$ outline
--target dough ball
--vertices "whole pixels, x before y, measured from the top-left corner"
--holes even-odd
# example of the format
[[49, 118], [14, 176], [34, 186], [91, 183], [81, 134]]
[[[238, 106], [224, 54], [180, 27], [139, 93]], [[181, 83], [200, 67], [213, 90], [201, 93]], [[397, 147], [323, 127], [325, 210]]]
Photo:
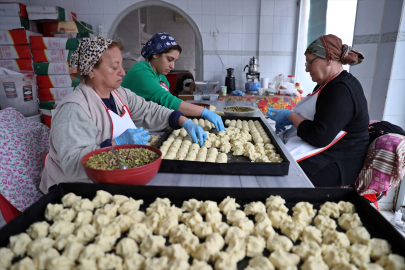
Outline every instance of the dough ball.
[[173, 244], [175, 243], [179, 243], [181, 235], [187, 233], [192, 233], [190, 228], [188, 227], [184, 224], [180, 224], [175, 226], [170, 230], [169, 235], [169, 242]]
[[61, 220], [70, 222], [74, 220], [77, 214], [77, 212], [72, 209], [68, 208], [64, 209], [63, 209], [55, 216], [54, 217], [53, 221], [59, 221]]
[[209, 235], [213, 233], [213, 231], [210, 223], [206, 222], [202, 222], [195, 224], [192, 229], [194, 230], [193, 231], [199, 238], [204, 239]]
[[115, 204], [120, 206], [121, 205], [126, 201], [130, 199], [126, 196], [122, 195], [114, 195], [112, 199], [112, 202]]
[[104, 256], [104, 252], [101, 247], [97, 244], [90, 244], [86, 246], [85, 246], [81, 253], [80, 253], [78, 261], [81, 262], [84, 260], [95, 260]]
[[382, 256], [377, 262], [377, 264], [381, 265], [385, 269], [405, 269], [405, 262], [404, 257], [401, 256], [396, 254], [389, 254], [388, 256], [386, 255]]
[[232, 210], [228, 212], [226, 218], [227, 216], [227, 223], [230, 224], [231, 224], [237, 221], [238, 220], [244, 219], [246, 218], [246, 214], [241, 210]]
[[189, 232], [188, 232], [181, 234], [179, 242], [186, 251], [190, 254], [194, 254], [195, 251], [199, 243], [199, 238], [193, 234]]
[[224, 152], [222, 153], [220, 153], [217, 157], [217, 158], [216, 162], [219, 163], [227, 163], [228, 158], [227, 157], [226, 153], [229, 153], [231, 148], [231, 145], [230, 144], [226, 144], [226, 145], [221, 146], [220, 151]]
[[283, 204], [269, 204], [271, 205], [267, 206], [267, 211], [270, 215], [270, 212], [275, 211], [279, 211], [285, 213], [289, 212], [288, 211], [288, 208]]
[[322, 258], [322, 250], [319, 244], [315, 243], [317, 242], [309, 241], [311, 242], [301, 242], [300, 245], [292, 247], [292, 251], [300, 257], [302, 261], [303, 261], [307, 260], [309, 256], [319, 257]]
[[208, 212], [206, 215], [206, 222], [208, 222], [212, 224], [213, 223], [218, 223], [222, 222], [222, 214], [219, 212]]
[[142, 239], [147, 236], [152, 234], [152, 230], [151, 230], [143, 223], [134, 223], [131, 227], [127, 236], [133, 239], [138, 243], [141, 243]]
[[301, 237], [301, 241], [306, 242], [312, 242], [312, 241], [317, 243], [320, 244], [322, 243], [322, 233], [320, 230], [313, 226], [306, 226], [302, 232]]
[[[36, 267], [36, 269], [45, 269], [46, 265], [46, 262], [50, 259], [61, 256], [60, 255], [59, 252], [55, 249], [53, 248], [51, 248], [47, 250], [40, 253], [35, 257], [34, 256], [33, 261]], [[0, 266], [1, 268], [1, 264], [0, 262]], [[1, 255], [0, 257], [1, 259]]]
[[323, 259], [326, 264], [331, 268], [335, 267], [336, 265], [343, 264], [348, 264], [350, 260], [350, 255], [345, 248], [340, 247], [333, 245], [324, 245], [324, 243], [321, 247], [322, 249]]
[[98, 269], [101, 270], [120, 269], [122, 269], [122, 258], [113, 254], [106, 254], [102, 257], [98, 258], [97, 263]]
[[308, 214], [307, 212], [294, 212], [292, 217], [292, 221], [296, 222], [294, 223], [298, 223], [303, 227], [305, 227], [312, 223], [312, 219]]
[[76, 211], [76, 212], [80, 212], [82, 210], [86, 210], [93, 211], [95, 207], [93, 203], [88, 199], [82, 199], [82, 200], [74, 202], [72, 206], [72, 209]]
[[154, 231], [157, 227], [159, 225], [160, 219], [160, 215], [157, 213], [155, 212], [151, 214], [146, 216], [143, 222], [148, 228], [149, 230]]
[[318, 213], [320, 215], [330, 216], [333, 218], [338, 218], [340, 215], [339, 205], [337, 203], [331, 202], [325, 202], [323, 205], [322, 204]]
[[291, 221], [292, 219], [286, 212], [280, 211], [272, 211], [269, 213], [269, 217], [272, 223], [272, 225], [273, 227], [278, 229], [283, 222], [287, 221]]
[[252, 221], [247, 218], [239, 220], [238, 220], [233, 223], [233, 227], [234, 226], [241, 228], [244, 232], [245, 231], [247, 235], [248, 235], [254, 232], [254, 225], [253, 221]]
[[346, 234], [352, 244], [356, 243], [363, 244], [367, 245], [370, 240], [370, 235], [365, 227], [361, 226], [350, 229], [346, 233]]
[[72, 261], [76, 261], [84, 248], [83, 244], [74, 241], [68, 243], [65, 248], [62, 255], [72, 260]]
[[140, 246], [140, 251], [143, 256], [148, 257], [148, 258], [153, 257], [160, 253], [163, 249], [166, 241], [164, 237], [159, 235], [158, 236], [154, 235], [147, 235], [142, 241], [141, 245]]
[[48, 204], [45, 211], [45, 218], [50, 221], [52, 221], [56, 215], [58, 215], [63, 209], [63, 205], [61, 204], [52, 204], [48, 203]]
[[354, 214], [356, 212], [355, 207], [351, 202], [342, 201], [341, 200], [338, 204], [340, 212], [341, 213], [345, 213]]
[[143, 267], [145, 262], [145, 258], [141, 255], [137, 253], [135, 253], [131, 255], [133, 256], [126, 257], [124, 258], [123, 269], [126, 270], [139, 269], [143, 269]]
[[169, 259], [165, 256], [158, 258], [146, 258], [144, 265], [145, 265], [145, 270], [163, 269], [167, 269]]
[[291, 266], [297, 266], [300, 261], [300, 259], [298, 255], [291, 253], [286, 252], [286, 251], [279, 249], [272, 253], [271, 254], [269, 258], [272, 264], [278, 269], [282, 269]]
[[298, 203], [291, 209], [295, 212], [303, 212], [307, 213], [308, 216], [312, 218], [316, 215], [317, 210], [313, 209], [313, 205], [307, 202], [300, 202]]
[[202, 222], [203, 220], [202, 216], [198, 212], [194, 211], [193, 212], [187, 213], [183, 213], [181, 220], [188, 226], [192, 228], [195, 224]]
[[121, 256], [121, 257], [125, 258], [134, 254], [138, 252], [139, 249], [137, 243], [131, 238], [122, 238], [118, 243], [116, 247], [116, 254]]
[[98, 208], [102, 207], [104, 204], [109, 203], [113, 200], [113, 196], [108, 192], [102, 190], [98, 190], [96, 193], [96, 195], [93, 199], [92, 201], [95, 207]]
[[370, 258], [371, 248], [367, 245], [357, 244], [357, 243], [347, 248], [347, 249], [350, 254], [350, 260], [351, 262], [359, 267], [363, 264], [368, 263], [370, 262]]
[[282, 250], [288, 252], [290, 251], [293, 246], [293, 244], [291, 240], [287, 237], [283, 235], [281, 235], [275, 234], [272, 238], [268, 238], [267, 241], [267, 249], [271, 252], [273, 252], [277, 250]]
[[255, 224], [254, 230], [253, 234], [256, 236], [260, 236], [266, 239], [271, 238], [276, 234], [271, 224], [271, 220], [270, 222], [262, 221], [264, 222], [259, 222]]
[[261, 256], [264, 249], [266, 245], [266, 243], [263, 237], [257, 236], [248, 236], [246, 239], [246, 256], [250, 257]]
[[32, 259], [28, 257], [26, 257], [12, 265], [10, 269], [13, 270], [25, 269], [30, 270], [34, 270], [35, 268], [34, 263]]
[[94, 244], [96, 244], [100, 247], [103, 252], [108, 252], [112, 250], [115, 244], [117, 239], [115, 236], [99, 234], [100, 235], [97, 235], [95, 239]]
[[241, 261], [246, 255], [246, 240], [242, 238], [234, 238], [229, 241], [226, 250], [227, 253], [231, 255], [232, 258], [236, 261]]
[[59, 235], [55, 240], [55, 242], [53, 246], [53, 247], [60, 251], [64, 249], [67, 244], [67, 243], [75, 241], [77, 242], [77, 237], [73, 234], [61, 234], [63, 235]]
[[169, 264], [172, 264], [174, 260], [183, 260], [188, 261], [189, 257], [189, 255], [185, 249], [179, 244], [175, 244], [168, 246], [164, 247], [162, 251], [161, 256], [165, 256], [169, 258]]
[[287, 220], [287, 221], [282, 222], [280, 226], [281, 232], [295, 242], [298, 238], [300, 238], [302, 232], [304, 228], [300, 223], [295, 223], [297, 222]]
[[118, 224], [114, 223], [111, 223], [106, 225], [98, 228], [98, 233], [106, 236], [112, 236], [116, 238], [119, 238], [121, 235], [121, 228]]
[[102, 226], [104, 226], [110, 223], [111, 220], [107, 215], [103, 214], [96, 214], [93, 216], [93, 220], [92, 224], [97, 230]]
[[157, 228], [155, 228], [154, 233], [160, 235], [165, 236], [165, 237], [169, 235], [170, 230], [174, 227], [178, 225], [178, 216], [176, 215], [172, 215], [166, 217], [160, 221]]
[[77, 201], [79, 201], [83, 198], [80, 196], [76, 196], [74, 193], [70, 192], [62, 197], [62, 203], [64, 207], [72, 207], [72, 205]]
[[259, 213], [264, 213], [266, 212], [266, 208], [264, 204], [261, 202], [252, 202], [245, 206], [245, 207], [244, 211], [246, 215], [255, 215]]
[[143, 200], [135, 200], [132, 198], [130, 198], [130, 199], [126, 201], [118, 208], [118, 212], [121, 214], [126, 214], [132, 210], [139, 210], [140, 205], [144, 204], [143, 203]]
[[31, 225], [30, 226], [27, 230], [28, 235], [33, 239], [35, 239], [39, 237], [44, 237], [48, 235], [50, 225], [45, 221], [41, 221], [43, 222], [36, 222]]
[[258, 223], [263, 222], [267, 223], [271, 225], [271, 221], [267, 214], [265, 212], [262, 212], [255, 214], [255, 221]]
[[211, 224], [213, 231], [214, 232], [218, 233], [223, 236], [226, 234], [230, 226], [227, 223], [223, 222], [216, 222], [218, 223], [213, 223]]
[[201, 204], [201, 206], [199, 210], [200, 214], [206, 214], [210, 212], [212, 213], [215, 212], [219, 212], [220, 210], [216, 202], [208, 200]]
[[126, 214], [127, 216], [131, 217], [134, 223], [139, 223], [144, 221], [142, 220], [144, 220], [146, 216], [144, 212], [137, 210], [132, 210]]
[[74, 222], [76, 227], [86, 224], [88, 224], [92, 223], [93, 219], [93, 214], [91, 211], [87, 210], [83, 210], [79, 212], [78, 212]]
[[188, 269], [191, 270], [212, 270], [214, 269], [210, 266], [212, 265], [207, 264], [206, 262], [197, 260], [198, 259], [193, 259], [193, 262], [190, 268]]
[[275, 270], [274, 266], [272, 264], [269, 259], [261, 255], [257, 255], [259, 256], [256, 256], [250, 260], [249, 261], [249, 266], [244, 270]]
[[206, 158], [205, 162], [216, 163], [216, 157], [207, 157], [207, 160]]
[[245, 231], [244, 231], [238, 227], [233, 226], [228, 229], [228, 230], [225, 237], [225, 243], [229, 243], [232, 239], [238, 238], [243, 239], [247, 236]]
[[66, 221], [56, 221], [51, 225], [49, 229], [49, 233], [50, 237], [54, 238], [54, 239], [63, 234], [70, 234], [74, 232], [75, 227], [74, 223]]
[[174, 260], [169, 260], [168, 269], [189, 269], [190, 265], [187, 260], [177, 259], [172, 259]]
[[5, 269], [10, 267], [12, 262], [12, 260], [14, 256], [14, 254], [10, 249], [3, 247], [4, 248], [0, 248], [0, 268], [4, 268]]
[[55, 241], [51, 238], [45, 237], [40, 237], [30, 242], [27, 247], [27, 255], [28, 255], [33, 258], [43, 251], [45, 251], [53, 247]]
[[371, 258], [375, 261], [379, 260], [382, 256], [387, 255], [389, 255], [391, 252], [391, 245], [385, 240], [377, 238], [374, 238], [369, 241], [369, 245], [371, 249], [371, 253], [370, 254]]
[[[368, 264], [364, 264], [358, 269], [361, 270], [383, 270], [385, 269], [378, 264], [376, 263], [366, 263]], [[356, 269], [358, 268], [353, 268]]]
[[77, 239], [78, 242], [83, 244], [84, 245], [93, 240], [97, 233], [97, 231], [93, 225], [89, 224], [85, 224], [80, 226], [76, 229], [74, 234], [76, 235]]
[[75, 262], [72, 260], [64, 256], [60, 256], [58, 257], [54, 257], [47, 260], [46, 265], [46, 269], [51, 270], [74, 269], [72, 268], [75, 266]]
[[331, 219], [329, 216], [321, 215], [317, 215], [314, 220], [314, 223], [316, 227], [317, 228], [323, 232], [330, 229], [333, 230], [335, 230], [337, 226], [335, 220]]
[[120, 228], [120, 232], [123, 233], [124, 233], [129, 230], [131, 226], [134, 222], [134, 220], [130, 217], [127, 215], [120, 215], [118, 216], [112, 220], [112, 223], [118, 224], [118, 225]]
[[229, 196], [223, 200], [219, 205], [220, 210], [226, 215], [227, 215], [229, 211], [233, 210], [237, 210], [235, 209], [240, 208], [240, 205], [236, 203], [236, 202], [235, 198], [230, 198]]
[[356, 227], [361, 226], [363, 225], [357, 213], [353, 214], [349, 213], [345, 213], [341, 215], [338, 220], [338, 224], [346, 231]]
[[345, 233], [339, 232], [335, 230], [327, 230], [324, 234], [323, 240], [323, 244], [334, 244], [341, 247], [346, 248], [350, 246], [350, 242], [348, 238]]
[[302, 270], [329, 270], [329, 268], [324, 262], [322, 259], [322, 258], [311, 256], [308, 257], [308, 258], [301, 267]]
[[216, 254], [215, 267], [216, 270], [232, 270], [237, 269], [237, 262], [233, 256], [225, 252], [220, 252]]

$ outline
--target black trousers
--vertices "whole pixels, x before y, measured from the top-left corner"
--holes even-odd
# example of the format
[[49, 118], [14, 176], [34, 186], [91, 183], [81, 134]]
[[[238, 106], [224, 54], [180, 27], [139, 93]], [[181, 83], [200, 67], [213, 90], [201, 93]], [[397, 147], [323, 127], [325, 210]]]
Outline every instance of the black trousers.
[[315, 187], [335, 187], [342, 186], [342, 179], [339, 167], [336, 163], [332, 163], [319, 171], [313, 175], [311, 175], [303, 168], [302, 168], [308, 177]]

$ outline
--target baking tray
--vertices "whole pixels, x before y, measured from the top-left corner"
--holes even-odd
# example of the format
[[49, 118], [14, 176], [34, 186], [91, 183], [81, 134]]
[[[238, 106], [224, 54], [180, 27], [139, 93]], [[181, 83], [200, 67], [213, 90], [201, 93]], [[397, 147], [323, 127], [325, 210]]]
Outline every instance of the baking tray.
[[[267, 125], [263, 121], [261, 117], [246, 117], [222, 116], [222, 120], [238, 120], [238, 119], [247, 121], [251, 120], [260, 122], [270, 139], [272, 144], [276, 147], [277, 151], [283, 159], [283, 162], [279, 163], [267, 163], [251, 162], [248, 157], [240, 156], [233, 156], [232, 153], [228, 153], [228, 163], [213, 163], [192, 161], [176, 160], [168, 160], [162, 159], [162, 160], [159, 172], [170, 173], [201, 174], [230, 175], [252, 175], [275, 176], [279, 176], [288, 175], [290, 162], [280, 147], [275, 140]], [[155, 145], [158, 149], [169, 136], [172, 133], [173, 129], [167, 129], [160, 139]], [[188, 117], [192, 118], [200, 119], [196, 117]]]
[[[235, 198], [242, 208], [246, 204], [255, 201], [260, 201], [265, 203], [265, 199], [272, 195], [279, 195], [286, 200], [286, 205], [290, 210], [289, 214], [292, 215], [291, 210], [294, 205], [301, 201], [306, 201], [314, 205], [314, 208], [319, 210], [320, 205], [327, 201], [338, 202], [342, 200], [353, 203], [362, 222], [369, 232], [372, 238], [381, 238], [386, 240], [391, 244], [392, 252], [405, 257], [405, 239], [384, 217], [353, 189], [329, 188], [210, 188], [184, 187], [135, 186], [99, 184], [65, 183], [59, 185], [0, 230], [0, 247], [4, 247], [8, 244], [10, 236], [26, 231], [32, 223], [45, 220], [44, 217], [45, 210], [48, 203], [61, 203], [61, 198], [67, 193], [72, 192], [84, 198], [92, 199], [96, 194], [96, 190], [104, 190], [114, 195], [120, 194], [138, 199], [143, 199], [144, 203], [140, 209], [144, 211], [157, 197], [170, 199], [172, 203], [178, 207], [182, 206], [183, 201], [194, 198], [198, 200], [211, 200], [219, 203], [228, 196]], [[238, 269], [244, 269], [248, 264], [249, 258], [246, 258], [238, 263]], [[270, 254], [266, 248], [262, 255], [267, 256]]]

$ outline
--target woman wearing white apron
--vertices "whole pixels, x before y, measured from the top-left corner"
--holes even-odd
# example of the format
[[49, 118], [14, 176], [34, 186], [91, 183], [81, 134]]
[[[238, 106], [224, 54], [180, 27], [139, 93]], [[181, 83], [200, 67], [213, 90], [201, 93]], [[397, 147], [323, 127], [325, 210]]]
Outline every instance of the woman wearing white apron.
[[[277, 130], [282, 131], [279, 135], [285, 145], [316, 187], [335, 186], [340, 186], [354, 183], [361, 169], [368, 145], [368, 134], [367, 129], [369, 120], [367, 104], [362, 88], [357, 79], [343, 69], [342, 64], [354, 65], [361, 63], [364, 58], [362, 54], [353, 50], [348, 46], [342, 44], [341, 39], [333, 35], [324, 35], [310, 44], [305, 52], [306, 58], [306, 71], [310, 73], [312, 80], [317, 83], [314, 91], [297, 104], [293, 111], [269, 108], [268, 113], [269, 117], [275, 121]], [[290, 124], [291, 128], [284, 130]]]
[[46, 194], [51, 186], [64, 182], [89, 182], [80, 161], [84, 155], [96, 149], [113, 145], [134, 144], [146, 144], [149, 138], [148, 130], [159, 131], [169, 126], [175, 129], [184, 127], [194, 141], [203, 144], [206, 138], [206, 133], [202, 128], [185, 117], [181, 111], [175, 111], [168, 109], [153, 102], [148, 102], [143, 98], [120, 86], [125, 72], [122, 66], [122, 58], [120, 50], [120, 44], [109, 39], [101, 37], [95, 37], [81, 40], [78, 48], [70, 59], [70, 68], [77, 68], [77, 72], [83, 76], [85, 82], [78, 85], [73, 92], [66, 96], [58, 105], [52, 117], [52, 127], [49, 140], [50, 149], [45, 161], [45, 165], [41, 178], [40, 189]]

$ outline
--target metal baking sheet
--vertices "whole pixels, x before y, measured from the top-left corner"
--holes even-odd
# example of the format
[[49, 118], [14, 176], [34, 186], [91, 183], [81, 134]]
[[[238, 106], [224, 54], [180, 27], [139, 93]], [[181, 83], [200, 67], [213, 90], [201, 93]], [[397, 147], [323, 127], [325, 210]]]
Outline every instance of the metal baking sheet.
[[[240, 156], [233, 156], [231, 152], [227, 154], [228, 158], [228, 163], [215, 163], [179, 160], [167, 160], [163, 159], [160, 167], [159, 172], [172, 173], [199, 174], [233, 175], [254, 175], [277, 176], [288, 175], [290, 162], [275, 140], [267, 125], [263, 121], [261, 117], [246, 117], [222, 116], [222, 121], [228, 120], [242, 120], [250, 121], [248, 120], [259, 121], [270, 138], [272, 144], [276, 147], [277, 151], [283, 159], [283, 162], [279, 163], [267, 163], [251, 162], [248, 157]], [[159, 149], [163, 142], [167, 140], [173, 129], [168, 129], [162, 136], [159, 141], [154, 145]], [[209, 132], [216, 132], [215, 128]], [[192, 118], [200, 119], [196, 117], [188, 117]]]
[[[114, 195], [120, 194], [138, 199], [144, 200], [141, 210], [145, 211], [145, 208], [154, 201], [157, 197], [170, 199], [172, 203], [178, 207], [182, 206], [183, 201], [188, 200], [193, 198], [199, 200], [211, 200], [219, 203], [228, 196], [235, 198], [242, 208], [248, 203], [255, 201], [260, 201], [265, 203], [265, 199], [272, 195], [279, 195], [286, 200], [286, 205], [290, 210], [289, 214], [291, 215], [291, 209], [297, 202], [306, 201], [314, 205], [314, 208], [319, 210], [320, 205], [327, 201], [336, 202], [343, 200], [353, 203], [362, 222], [369, 232], [372, 238], [379, 238], [387, 240], [391, 245], [393, 253], [405, 256], [405, 239], [384, 217], [353, 189], [329, 188], [213, 188], [179, 187], [139, 186], [96, 184], [65, 183], [58, 186], [31, 206], [0, 230], [0, 247], [6, 247], [9, 241], [9, 237], [26, 231], [32, 223], [45, 220], [44, 217], [45, 210], [48, 203], [61, 203], [61, 198], [68, 193], [72, 192], [84, 198], [92, 199], [96, 194], [96, 190], [104, 190]], [[244, 269], [248, 264], [249, 259], [247, 258], [238, 263], [238, 269]], [[266, 248], [262, 255], [270, 256]]]

